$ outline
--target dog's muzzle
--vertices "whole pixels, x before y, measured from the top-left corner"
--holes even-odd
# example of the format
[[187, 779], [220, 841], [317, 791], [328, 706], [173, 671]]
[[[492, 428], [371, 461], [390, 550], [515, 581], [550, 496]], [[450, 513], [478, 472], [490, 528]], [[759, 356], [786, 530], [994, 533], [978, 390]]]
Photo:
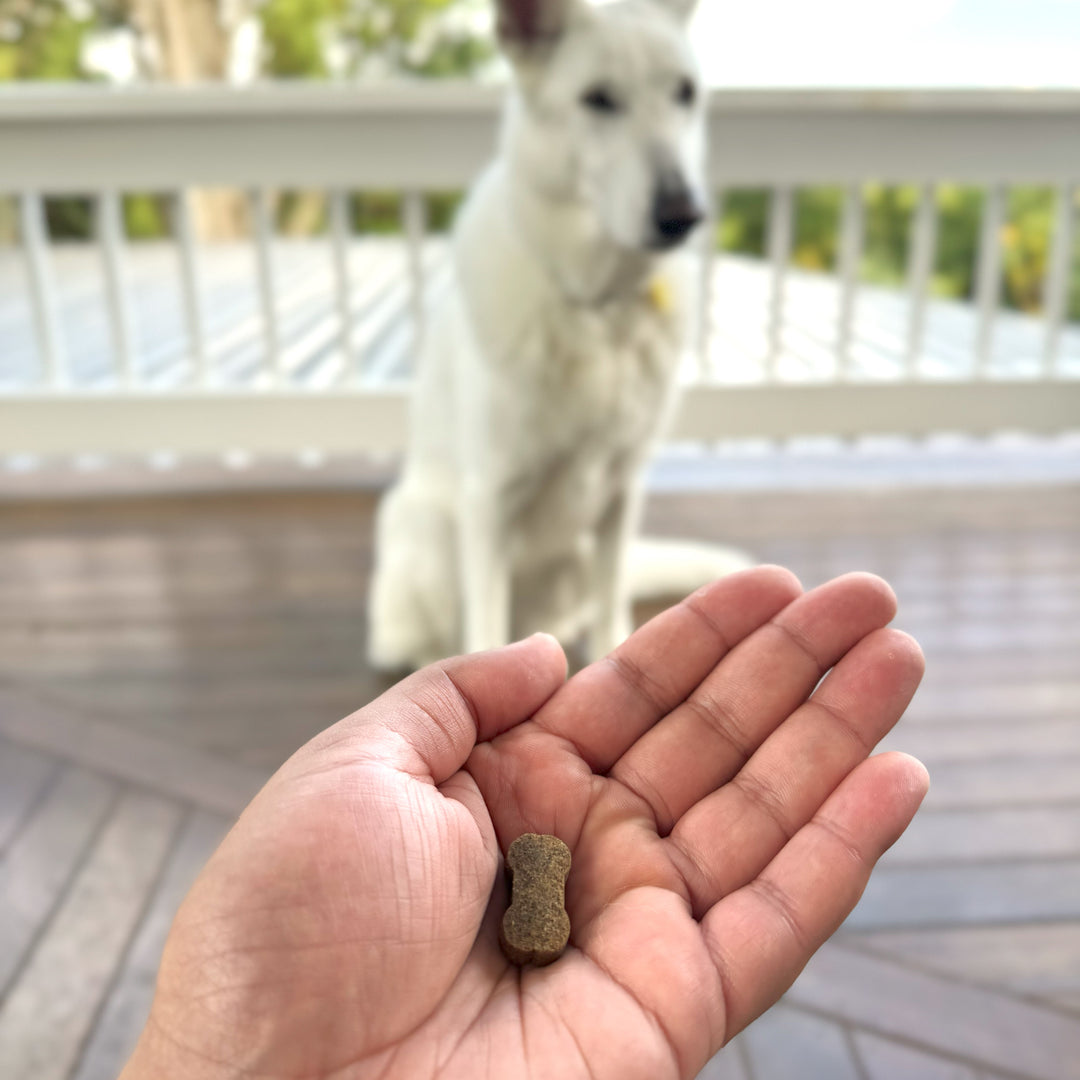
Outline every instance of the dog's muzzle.
[[660, 188], [654, 199], [652, 209], [652, 222], [654, 230], [654, 238], [650, 246], [661, 250], [673, 247], [682, 242], [687, 236], [704, 218], [704, 211], [689, 188], [680, 185], [676, 188]]

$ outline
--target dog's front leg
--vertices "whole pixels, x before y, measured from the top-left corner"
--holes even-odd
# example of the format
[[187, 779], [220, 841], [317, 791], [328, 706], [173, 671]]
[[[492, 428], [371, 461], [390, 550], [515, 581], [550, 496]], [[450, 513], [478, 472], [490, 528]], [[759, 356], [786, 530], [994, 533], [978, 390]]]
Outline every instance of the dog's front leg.
[[491, 486], [481, 475], [470, 475], [465, 481], [458, 530], [459, 542], [458, 549], [463, 607], [463, 646], [466, 653], [504, 646], [510, 639], [510, 571], [505, 524], [502, 520], [499, 503]]
[[642, 494], [638, 484], [631, 483], [618, 492], [601, 521], [596, 534], [593, 580], [594, 598], [594, 617], [587, 641], [590, 660], [599, 659], [613, 650], [632, 632], [632, 599], [629, 594], [627, 567], [629, 550], [639, 517]]

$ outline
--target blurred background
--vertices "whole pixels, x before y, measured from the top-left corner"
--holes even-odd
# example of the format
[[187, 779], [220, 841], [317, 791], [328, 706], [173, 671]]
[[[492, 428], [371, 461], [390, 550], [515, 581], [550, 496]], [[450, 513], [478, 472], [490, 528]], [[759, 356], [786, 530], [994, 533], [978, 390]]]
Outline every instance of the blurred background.
[[[310, 736], [367, 701], [386, 685], [363, 661], [373, 507], [399, 462], [415, 346], [448, 278], [447, 233], [463, 190], [491, 154], [507, 70], [495, 53], [487, 0], [0, 0], [0, 1077], [113, 1078], [144, 1022], [161, 947], [176, 905], [225, 829], [269, 773]], [[702, 0], [692, 30], [708, 79], [713, 219], [701, 233], [702, 291], [695, 348], [685, 357], [683, 406], [649, 476], [648, 530], [729, 542], [795, 569], [807, 586], [855, 568], [884, 574], [900, 595], [899, 625], [918, 636], [929, 658], [926, 684], [888, 744], [922, 757], [934, 782], [923, 812], [885, 861], [853, 915], [780, 1003], [706, 1068], [709, 1079], [1080, 1078], [1080, 274], [1076, 222], [1080, 156], [1080, 6], [1072, 0], [757, 0]]]

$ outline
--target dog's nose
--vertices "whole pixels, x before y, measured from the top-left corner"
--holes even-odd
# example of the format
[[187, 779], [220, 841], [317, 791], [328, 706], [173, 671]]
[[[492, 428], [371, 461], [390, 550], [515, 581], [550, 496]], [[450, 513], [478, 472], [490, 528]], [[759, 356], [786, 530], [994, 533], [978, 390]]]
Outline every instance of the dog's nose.
[[704, 211], [689, 188], [681, 186], [668, 188], [663, 187], [658, 190], [653, 202], [653, 222], [658, 238], [658, 244], [662, 247], [674, 246], [683, 240], [703, 219]]

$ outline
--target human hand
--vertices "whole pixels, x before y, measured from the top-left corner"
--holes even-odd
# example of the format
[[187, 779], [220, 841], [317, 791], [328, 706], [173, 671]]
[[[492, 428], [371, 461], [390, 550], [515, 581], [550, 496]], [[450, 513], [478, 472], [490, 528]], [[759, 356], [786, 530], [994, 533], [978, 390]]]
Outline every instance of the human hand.
[[[857, 901], [875, 862], [906, 827], [928, 788], [924, 767], [902, 754], [866, 755], [900, 717], [922, 676], [922, 656], [913, 639], [885, 627], [896, 610], [892, 592], [877, 578], [851, 574], [805, 594], [787, 571], [765, 566], [720, 580], [654, 619], [609, 656], [565, 682], [565, 659], [553, 639], [539, 636], [493, 652], [448, 660], [417, 673], [308, 743], [267, 783], [212, 858], [179, 911], [165, 950], [151, 1017], [122, 1080], [226, 1077], [357, 1080], [362, 1077], [692, 1077], [717, 1049], [777, 1000]], [[566, 899], [573, 932], [568, 951], [550, 967], [517, 969], [504, 959], [496, 938], [506, 898], [498, 854], [525, 831], [558, 834], [574, 853]]]

